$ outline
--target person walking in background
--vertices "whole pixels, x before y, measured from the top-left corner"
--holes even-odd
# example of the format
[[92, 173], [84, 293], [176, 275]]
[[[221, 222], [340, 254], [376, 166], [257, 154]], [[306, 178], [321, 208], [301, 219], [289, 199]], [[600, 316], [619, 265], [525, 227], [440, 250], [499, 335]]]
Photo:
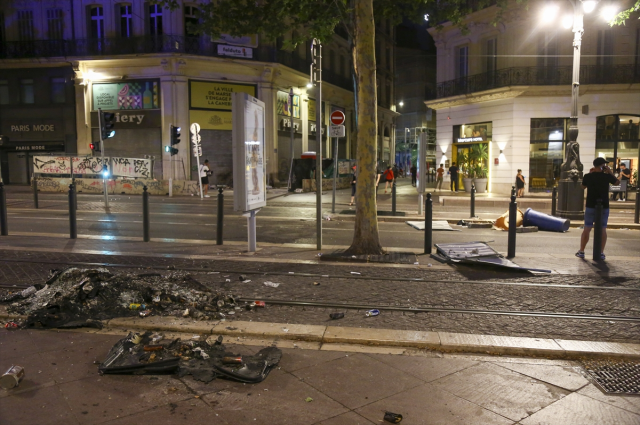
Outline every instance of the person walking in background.
[[443, 164], [440, 164], [440, 166], [436, 171], [437, 175], [436, 176], [436, 189], [441, 192], [441, 188], [443, 180], [444, 171]]
[[412, 186], [416, 187], [417, 175], [417, 167], [414, 165], [412, 165], [410, 169], [411, 176], [411, 180]]
[[205, 197], [210, 197], [208, 194], [209, 184], [209, 180], [208, 178], [211, 173], [209, 166], [209, 162], [208, 159], [205, 159], [204, 163], [200, 165], [200, 171], [199, 173], [203, 190], [204, 196]]
[[[621, 162], [619, 168], [617, 171], [619, 174], [619, 178], [621, 182], [625, 180], [627, 181], [627, 188], [630, 182], [631, 174], [630, 170], [627, 168], [625, 163]], [[619, 195], [618, 201], [625, 201], [625, 197], [626, 193], [624, 192], [614, 192], [612, 200], [616, 200]]]
[[[458, 182], [458, 178], [459, 168], [457, 167], [455, 162], [453, 162], [451, 167], [449, 169], [449, 173], [451, 177], [451, 184], [450, 182], [451, 190], [452, 192], [456, 191], [457, 193], [459, 184]], [[455, 191], [454, 189], [455, 186]]]
[[516, 180], [517, 196], [518, 197], [522, 198], [524, 195], [525, 178], [522, 174], [522, 170], [518, 169], [517, 171]]
[[584, 251], [589, 240], [590, 234], [595, 221], [595, 209], [598, 199], [602, 201], [602, 235], [601, 260], [605, 260], [604, 250], [607, 239], [606, 227], [607, 227], [609, 212], [609, 198], [608, 196], [610, 184], [619, 184], [619, 180], [614, 176], [612, 170], [606, 165], [607, 161], [604, 158], [598, 157], [593, 162], [594, 167], [583, 177], [582, 188], [587, 189], [586, 206], [584, 216], [584, 229], [581, 236], [580, 247], [579, 251], [575, 255], [579, 258], [585, 258]]
[[354, 200], [356, 191], [356, 168], [355, 164], [352, 168], [353, 172], [351, 178], [351, 195], [350, 206], [354, 204]]
[[387, 169], [383, 172], [382, 176], [386, 182], [385, 185], [385, 193], [387, 193], [387, 188], [391, 188], [393, 183], [394, 178], [394, 174], [390, 166], [387, 166]]

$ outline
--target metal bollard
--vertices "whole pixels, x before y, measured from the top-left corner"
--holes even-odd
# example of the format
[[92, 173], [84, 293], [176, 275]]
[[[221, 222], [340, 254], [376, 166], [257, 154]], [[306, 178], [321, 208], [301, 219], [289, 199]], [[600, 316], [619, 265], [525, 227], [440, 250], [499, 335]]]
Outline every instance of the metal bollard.
[[470, 218], [475, 218], [475, 195], [476, 191], [475, 186], [476, 185], [472, 184], [471, 192], [470, 207]]
[[432, 241], [432, 208], [433, 206], [431, 193], [428, 193], [425, 202], [425, 227], [424, 254], [431, 254], [433, 242]]
[[557, 187], [554, 187], [552, 191], [552, 200], [551, 211], [551, 215], [554, 216], [556, 215], [557, 203]]
[[75, 198], [74, 199], [74, 207], [77, 212], [78, 207], [77, 206], [78, 199], [77, 190], [77, 186], [75, 182], [75, 178], [72, 178], [72, 184], [74, 187]]
[[640, 223], [640, 186], [639, 184], [636, 193], [635, 206], [634, 223], [636, 224]]
[[218, 191], [217, 202], [218, 203], [217, 210], [216, 241], [216, 245], [223, 245], [223, 217], [224, 211], [223, 213], [224, 202], [223, 187], [218, 187]]
[[150, 237], [149, 232], [150, 234], [149, 211], [149, 195], [146, 184], [143, 188], [143, 197], [142, 195], [143, 201], [143, 242], [150, 242]]
[[601, 257], [602, 249], [602, 218], [603, 208], [601, 199], [597, 199], [596, 203], [595, 212], [595, 217], [593, 230], [594, 230], [593, 256], [593, 261], [600, 261]]
[[68, 197], [69, 207], [69, 219], [70, 239], [77, 239], [77, 223], [76, 219], [75, 198], [76, 196], [74, 184], [70, 184], [69, 187]]
[[6, 196], [3, 182], [0, 182], [0, 235], [5, 236], [9, 235], [8, 234], [7, 210]]
[[396, 181], [394, 178], [392, 185], [392, 215], [395, 216], [396, 214]]
[[33, 196], [34, 200], [34, 208], [37, 209], [39, 208], [38, 197], [37, 179], [34, 176], [32, 179]]
[[516, 254], [516, 236], [517, 216], [517, 212], [516, 191], [515, 186], [512, 186], [511, 201], [509, 205], [509, 218], [508, 241], [508, 258], [514, 258]]

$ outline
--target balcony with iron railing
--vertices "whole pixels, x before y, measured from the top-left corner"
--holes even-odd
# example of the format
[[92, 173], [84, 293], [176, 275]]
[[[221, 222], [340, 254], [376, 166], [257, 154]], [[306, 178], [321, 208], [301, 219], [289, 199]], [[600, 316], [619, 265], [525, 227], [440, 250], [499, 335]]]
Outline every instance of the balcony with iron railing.
[[[55, 57], [79, 57], [83, 58], [100, 57], [113, 57], [121, 55], [133, 55], [163, 53], [174, 53], [242, 60], [279, 63], [300, 72], [307, 74], [309, 70], [310, 61], [294, 52], [279, 50], [273, 46], [265, 45], [251, 49], [251, 56], [226, 56], [218, 53], [218, 43], [203, 37], [189, 37], [174, 35], [167, 35], [151, 36], [141, 37], [61, 40], [6, 41], [0, 45], [0, 59], [46, 58]], [[351, 79], [329, 71], [323, 71], [323, 81], [327, 82], [352, 92], [353, 88]]]
[[[482, 91], [512, 86], [551, 85], [571, 85], [572, 73], [572, 66], [539, 67], [533, 66], [531, 67], [520, 67], [506, 68], [442, 82], [438, 83], [435, 95], [427, 99], [436, 99], [469, 94]], [[625, 84], [640, 83], [640, 65], [582, 65], [580, 69], [580, 85], [595, 84]]]

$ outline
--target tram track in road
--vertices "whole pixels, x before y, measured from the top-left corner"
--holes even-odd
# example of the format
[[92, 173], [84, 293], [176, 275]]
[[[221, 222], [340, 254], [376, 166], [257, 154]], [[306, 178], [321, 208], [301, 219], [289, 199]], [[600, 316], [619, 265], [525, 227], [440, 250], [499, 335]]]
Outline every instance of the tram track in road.
[[[44, 264], [95, 267], [128, 268], [140, 268], [169, 271], [179, 271], [209, 273], [223, 273], [268, 276], [292, 276], [325, 279], [339, 279], [368, 280], [400, 282], [457, 284], [470, 285], [494, 285], [528, 287], [538, 288], [543, 287], [565, 289], [598, 290], [607, 291], [629, 291], [640, 292], [640, 287], [599, 286], [593, 285], [577, 285], [546, 283], [518, 282], [480, 280], [475, 281], [469, 280], [440, 279], [398, 277], [386, 277], [355, 274], [327, 274], [298, 272], [244, 271], [199, 267], [170, 267], [164, 266], [125, 264], [121, 263], [73, 261], [37, 259], [11, 259], [1, 258], [0, 263], [19, 263]], [[1, 288], [16, 287], [11, 285], [0, 284]]]

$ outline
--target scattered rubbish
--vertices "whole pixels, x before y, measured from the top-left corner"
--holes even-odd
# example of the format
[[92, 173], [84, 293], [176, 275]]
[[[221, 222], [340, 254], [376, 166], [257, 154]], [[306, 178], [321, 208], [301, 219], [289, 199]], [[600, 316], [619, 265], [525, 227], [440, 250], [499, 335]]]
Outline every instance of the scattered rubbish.
[[165, 346], [157, 344], [159, 345], [145, 345], [144, 347], [144, 351], [158, 351], [164, 349], [164, 347]]
[[534, 226], [524, 226], [516, 228], [516, 233], [529, 233], [538, 232], [538, 227]]
[[135, 333], [131, 333], [130, 336], [129, 340], [134, 344], [140, 344], [140, 343], [142, 340], [142, 336], [139, 334]]
[[390, 412], [385, 412], [384, 418], [382, 419], [387, 422], [396, 424], [401, 422], [403, 418], [402, 414], [398, 414]]
[[309, 397], [308, 396], [305, 400], [305, 402], [312, 402], [313, 400], [313, 398]]
[[561, 218], [542, 213], [528, 208], [525, 212], [523, 218], [523, 226], [535, 226], [540, 230], [558, 232], [565, 232], [569, 230], [570, 224], [570, 219]]
[[[460, 231], [460, 229], [453, 229], [446, 220], [438, 221], [438, 220], [432, 221], [432, 231]], [[414, 228], [418, 230], [424, 231], [425, 227], [425, 223], [423, 219], [422, 221], [406, 221], [405, 223]], [[457, 223], [460, 225], [460, 222]]]
[[356, 275], [361, 275], [361, 273], [359, 272], [350, 272], [351, 274]]
[[151, 336], [151, 340], [153, 344], [156, 344], [160, 342], [164, 337], [164, 335], [160, 334], [155, 334]]
[[11, 389], [17, 387], [22, 379], [24, 378], [25, 372], [23, 367], [16, 365], [12, 365], [0, 378], [0, 387], [7, 389]]
[[150, 316], [152, 312], [150, 311], [152, 310], [144, 310], [139, 313], [139, 315], [142, 317], [146, 317]]
[[318, 257], [321, 257], [322, 255], [322, 253], [317, 254]]
[[142, 308], [143, 310], [145, 307], [145, 305], [144, 304], [132, 303], [129, 306], [129, 308], [132, 310], [137, 310]]
[[12, 322], [7, 322], [5, 325], [5, 329], [11, 330], [12, 329], [18, 329], [19, 327], [17, 323], [10, 321]]
[[263, 301], [255, 301], [255, 305], [256, 307], [260, 307], [262, 308], [266, 307], [266, 303]]
[[313, 285], [318, 286], [321, 284], [318, 282], [313, 282]]
[[231, 282], [231, 280], [229, 279], [225, 279], [225, 282]]
[[239, 278], [240, 281], [242, 281], [246, 280], [246, 277], [242, 275], [240, 275]]
[[468, 242], [464, 243], [455, 243], [435, 244], [437, 250], [436, 254], [432, 254], [431, 257], [443, 263], [456, 263], [474, 265], [496, 266], [510, 269], [551, 273], [550, 270], [521, 267], [507, 259], [492, 248], [486, 242]]
[[[164, 349], [150, 352], [143, 349], [150, 343], [151, 331], [140, 336], [141, 344], [132, 343], [132, 334], [118, 341], [111, 349], [99, 368], [100, 374], [144, 374], [177, 373], [180, 378], [191, 374], [195, 380], [207, 383], [219, 377], [246, 383], [255, 383], [262, 382], [281, 359], [282, 353], [277, 347], [266, 347], [253, 356], [241, 356], [228, 352], [222, 342], [211, 344], [199, 341], [182, 341], [178, 338], [162, 345]], [[241, 363], [224, 364], [223, 358], [241, 358]]]
[[323, 218], [324, 220], [329, 221], [332, 219], [330, 215], [324, 215]]
[[428, 267], [432, 267], [432, 263], [428, 263], [427, 265]]
[[370, 317], [377, 316], [381, 313], [380, 312], [378, 309], [371, 309], [373, 310], [369, 310], [365, 313], [366, 317]]
[[631, 230], [628, 228], [621, 228], [618, 230]]
[[183, 317], [188, 317], [190, 312], [188, 308], [184, 310], [182, 314]]
[[24, 298], [28, 297], [28, 296], [33, 294], [37, 292], [37, 290], [35, 286], [31, 286], [27, 288], [20, 292], [20, 295]]
[[303, 189], [301, 188], [297, 188], [299, 189], [295, 189], [295, 193], [303, 193]]
[[334, 320], [341, 319], [345, 317], [345, 313], [341, 312], [337, 312], [339, 313], [330, 313], [330, 319]]
[[269, 281], [265, 281], [264, 284], [266, 286], [276, 288], [281, 285], [279, 284], [281, 283], [277, 283]]
[[[505, 212], [505, 213], [496, 220], [494, 226], [499, 229], [504, 230], [509, 230], [509, 211]], [[516, 227], [522, 226], [524, 218], [524, 215], [520, 209], [517, 209], [516, 223]]]
[[419, 265], [419, 262], [414, 262], [414, 265]]
[[250, 280], [243, 280], [242, 283], [249, 283], [252, 281]]
[[223, 357], [221, 361], [224, 364], [242, 364], [242, 358], [241, 356], [237, 356], [235, 357]]

